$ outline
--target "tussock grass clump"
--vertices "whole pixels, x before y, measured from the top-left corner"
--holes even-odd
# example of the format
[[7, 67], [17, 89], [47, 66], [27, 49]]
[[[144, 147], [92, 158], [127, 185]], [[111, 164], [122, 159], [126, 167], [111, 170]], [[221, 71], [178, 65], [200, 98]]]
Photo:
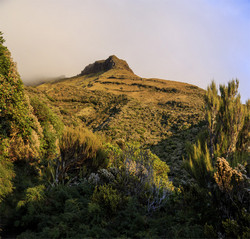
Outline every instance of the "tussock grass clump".
[[63, 133], [61, 139], [60, 137], [59, 145], [61, 157], [62, 159], [67, 161], [71, 161], [77, 164], [77, 165], [81, 165], [86, 161], [90, 161], [88, 160], [93, 159], [92, 166], [96, 165], [97, 167], [97, 159], [100, 155], [103, 148], [102, 143], [102, 142], [99, 137], [87, 129], [79, 128], [74, 129], [67, 127]]
[[101, 139], [96, 135], [90, 131], [86, 129], [80, 128], [71, 128], [67, 127], [62, 134], [59, 143], [60, 154], [55, 160], [50, 162], [48, 166], [48, 170], [52, 184], [52, 185], [56, 185], [60, 183], [64, 184], [70, 181], [74, 181], [91, 172], [96, 172], [99, 168], [103, 168], [107, 167], [108, 162], [108, 158], [104, 149]]

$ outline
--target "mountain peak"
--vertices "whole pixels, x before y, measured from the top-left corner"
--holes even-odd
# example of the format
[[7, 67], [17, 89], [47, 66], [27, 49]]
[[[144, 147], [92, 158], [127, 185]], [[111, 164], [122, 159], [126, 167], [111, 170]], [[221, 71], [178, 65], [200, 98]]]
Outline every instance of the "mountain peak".
[[100, 60], [86, 66], [80, 75], [85, 75], [93, 73], [97, 73], [103, 71], [107, 71], [113, 69], [122, 70], [126, 70], [132, 73], [133, 73], [129, 66], [125, 60], [120, 59], [114, 55], [110, 55], [106, 60]]

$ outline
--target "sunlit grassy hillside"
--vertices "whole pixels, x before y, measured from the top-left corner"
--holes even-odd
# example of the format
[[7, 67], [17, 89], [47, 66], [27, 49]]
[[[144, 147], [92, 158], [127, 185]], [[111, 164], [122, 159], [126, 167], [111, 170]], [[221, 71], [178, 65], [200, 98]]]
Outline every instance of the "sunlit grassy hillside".
[[146, 147], [150, 148], [163, 160], [169, 163], [173, 173], [180, 168], [181, 157], [185, 150], [185, 143], [194, 139], [198, 131], [204, 116], [202, 108], [205, 91], [196, 86], [185, 83], [177, 82], [166, 80], [142, 78], [134, 74], [125, 61], [121, 60], [114, 56], [112, 56], [102, 63], [111, 64], [111, 67], [100, 66], [100, 61], [86, 67], [88, 69], [87, 74], [83, 71], [80, 75], [64, 79], [52, 81], [33, 87], [27, 87], [26, 90], [30, 97], [37, 97], [48, 104], [62, 119], [65, 124], [70, 126], [85, 125], [93, 131], [105, 134], [107, 138], [113, 141], [135, 142], [139, 142]]

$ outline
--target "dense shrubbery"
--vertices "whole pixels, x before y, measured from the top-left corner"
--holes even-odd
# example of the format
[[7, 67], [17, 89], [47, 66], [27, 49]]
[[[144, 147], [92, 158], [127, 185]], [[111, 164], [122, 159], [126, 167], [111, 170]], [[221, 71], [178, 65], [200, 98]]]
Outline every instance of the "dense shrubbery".
[[[150, 218], [162, 209], [170, 199], [174, 193], [172, 187], [167, 178], [167, 174], [164, 169], [168, 170], [167, 165], [159, 160], [156, 156], [149, 152], [133, 146], [126, 146], [123, 151], [118, 146], [107, 145], [105, 151], [105, 159], [109, 159], [110, 163], [103, 168], [103, 160], [96, 161], [94, 169], [90, 164], [85, 164], [85, 160], [95, 161], [97, 150], [104, 149], [101, 144], [95, 147], [90, 143], [91, 139], [86, 139], [89, 137], [96, 138], [93, 134], [87, 131], [75, 130], [67, 129], [61, 140], [61, 149], [67, 148], [65, 144], [69, 142], [68, 149], [72, 149], [72, 142], [76, 143], [74, 147], [82, 147], [74, 157], [74, 164], [70, 164], [71, 170], [67, 171], [68, 180], [59, 180], [54, 184], [42, 179], [26, 189], [21, 199], [17, 204], [12, 216], [9, 220], [9, 226], [22, 233], [19, 238], [24, 238], [28, 237], [35, 238], [59, 238], [98, 237], [137, 236], [147, 236], [147, 228], [150, 227]], [[85, 174], [80, 170], [76, 169], [88, 165], [93, 169]], [[63, 170], [55, 165], [57, 171]], [[66, 157], [62, 152], [60, 157]], [[73, 140], [68, 142], [69, 136]], [[98, 161], [99, 167], [96, 167]]]
[[0, 31], [0, 168], [1, 172], [0, 181], [0, 201], [5, 196], [12, 191], [13, 185], [12, 179], [15, 174], [13, 162], [19, 160], [23, 160], [32, 161], [38, 156], [39, 152], [37, 133], [33, 130], [34, 124], [28, 99], [25, 95], [22, 82], [18, 73], [14, 62], [12, 61], [10, 53], [7, 48], [3, 45], [4, 41]]
[[0, 127], [1, 137], [8, 137], [19, 136], [27, 140], [31, 133], [31, 127], [32, 123], [30, 118], [28, 102], [24, 94], [23, 84], [18, 73], [16, 69], [16, 65], [11, 58], [10, 52], [8, 51], [7, 47], [3, 46], [3, 41], [1, 38], [0, 45]]
[[12, 163], [7, 160], [3, 157], [0, 157], [0, 202], [1, 202], [3, 198], [7, 195], [12, 192], [13, 188], [12, 180], [14, 176], [13, 165]]
[[60, 136], [62, 132], [64, 126], [62, 122], [45, 103], [41, 102], [38, 98], [32, 98], [30, 102], [32, 107], [33, 107], [33, 113], [36, 117], [38, 121], [41, 126], [40, 130], [42, 135], [40, 149], [41, 153], [44, 157], [45, 158], [51, 158], [55, 156], [58, 152], [58, 139]]

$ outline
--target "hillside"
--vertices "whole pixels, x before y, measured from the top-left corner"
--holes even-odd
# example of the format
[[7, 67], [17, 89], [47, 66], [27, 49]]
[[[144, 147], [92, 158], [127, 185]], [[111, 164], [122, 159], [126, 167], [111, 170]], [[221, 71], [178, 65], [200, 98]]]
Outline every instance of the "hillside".
[[126, 61], [120, 59], [115, 56], [110, 56], [108, 59], [99, 61], [89, 65], [78, 75], [70, 78], [52, 81], [33, 87], [26, 87], [26, 91], [30, 97], [37, 97], [48, 104], [61, 118], [66, 125], [71, 126], [83, 125], [94, 131], [104, 135], [112, 141], [138, 142], [151, 150], [170, 165], [172, 174], [179, 171], [185, 149], [185, 144], [187, 140], [192, 141], [197, 134], [204, 116], [202, 108], [205, 91], [196, 86], [185, 83], [177, 82], [166, 80], [141, 78], [133, 73]]

